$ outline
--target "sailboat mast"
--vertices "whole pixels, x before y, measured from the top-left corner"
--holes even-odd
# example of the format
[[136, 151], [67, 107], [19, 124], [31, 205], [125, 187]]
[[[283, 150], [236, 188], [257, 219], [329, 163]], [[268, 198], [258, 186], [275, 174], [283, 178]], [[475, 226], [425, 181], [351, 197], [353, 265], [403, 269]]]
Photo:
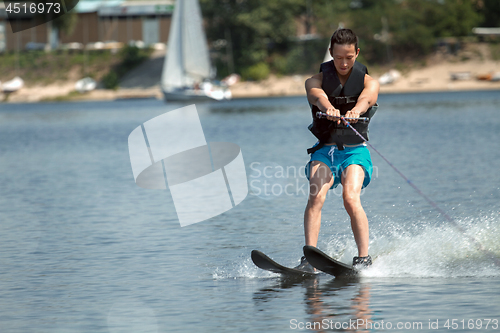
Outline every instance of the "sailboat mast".
[[182, 56], [180, 58], [181, 67], [182, 75], [182, 83], [185, 87], [186, 86], [190, 84], [187, 79], [188, 75], [186, 68], [185, 61], [185, 56], [184, 52], [182, 52], [185, 48], [184, 44], [185, 44], [184, 38], [185, 30], [184, 28], [186, 23], [185, 21], [186, 15], [185, 8], [186, 8], [183, 4], [184, 0], [176, 0], [176, 5], [179, 4], [180, 8], [179, 12], [180, 14], [180, 22], [179, 27], [180, 31], [179, 36], [181, 36], [179, 44]]

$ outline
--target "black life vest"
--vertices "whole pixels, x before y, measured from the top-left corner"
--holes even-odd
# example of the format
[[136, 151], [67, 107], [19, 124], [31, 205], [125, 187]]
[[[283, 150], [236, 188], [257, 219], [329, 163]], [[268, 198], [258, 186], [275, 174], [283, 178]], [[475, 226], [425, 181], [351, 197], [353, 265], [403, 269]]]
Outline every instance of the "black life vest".
[[[321, 64], [320, 70], [323, 74], [322, 88], [327, 95], [330, 102], [335, 108], [339, 109], [341, 115], [344, 115], [355, 106], [359, 96], [364, 88], [364, 82], [365, 74], [369, 74], [366, 66], [356, 61], [353, 66], [352, 70], [349, 77], [344, 86], [340, 83], [333, 61], [333, 60]], [[315, 113], [319, 110], [317, 106], [311, 104], [311, 108], [313, 119], [313, 123], [309, 125], [309, 129], [318, 139], [321, 146], [327, 143], [336, 143], [339, 149], [343, 149], [343, 144], [358, 144], [363, 142], [363, 139], [356, 135], [354, 131], [342, 123], [338, 124], [325, 118], [318, 118]], [[350, 125], [368, 140], [368, 122], [358, 122]], [[378, 108], [377, 103], [366, 111], [362, 116], [371, 119]]]

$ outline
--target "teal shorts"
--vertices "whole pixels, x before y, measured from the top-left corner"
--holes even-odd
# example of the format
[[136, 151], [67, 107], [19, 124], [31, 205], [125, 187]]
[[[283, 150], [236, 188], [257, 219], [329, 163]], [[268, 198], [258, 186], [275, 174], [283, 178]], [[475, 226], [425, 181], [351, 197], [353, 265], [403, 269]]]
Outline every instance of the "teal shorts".
[[331, 189], [336, 188], [341, 182], [341, 176], [343, 171], [350, 165], [354, 164], [363, 167], [365, 175], [362, 187], [363, 189], [370, 183], [373, 171], [373, 167], [370, 153], [366, 145], [362, 145], [351, 147], [345, 147], [344, 150], [339, 150], [336, 145], [326, 145], [312, 153], [310, 160], [306, 166], [305, 171], [308, 180], [310, 177], [310, 166], [312, 161], [318, 161], [322, 162], [328, 166], [332, 172], [334, 178], [334, 182]]

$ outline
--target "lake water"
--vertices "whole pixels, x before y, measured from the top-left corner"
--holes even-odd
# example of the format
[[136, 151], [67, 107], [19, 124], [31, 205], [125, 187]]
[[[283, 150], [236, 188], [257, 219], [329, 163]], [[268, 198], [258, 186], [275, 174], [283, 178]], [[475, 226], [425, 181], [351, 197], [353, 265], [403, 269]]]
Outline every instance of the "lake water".
[[[143, 122], [184, 105], [145, 100], [0, 105], [0, 332], [284, 332], [311, 329], [318, 331], [500, 331], [500, 269], [494, 261], [500, 259], [500, 142], [499, 92], [453, 92], [426, 94], [380, 95], [380, 109], [370, 125], [370, 142], [455, 221], [448, 222], [371, 149], [375, 170], [373, 181], [361, 195], [370, 223], [370, 251], [375, 263], [358, 281], [340, 281], [326, 275], [304, 281], [289, 281], [255, 267], [250, 259], [250, 251], [257, 248], [288, 267], [298, 264], [303, 246], [303, 213], [307, 200], [307, 182], [301, 171], [308, 160], [307, 150], [315, 141], [307, 129], [311, 115], [304, 97], [235, 100], [225, 103], [196, 104], [207, 142], [231, 142], [239, 145], [245, 162], [250, 193], [241, 204], [221, 215], [181, 229], [169, 190], [146, 190], [135, 185], [128, 152], [128, 134]], [[318, 247], [341, 261], [350, 262], [356, 252], [347, 214], [342, 207], [339, 189], [330, 193], [323, 211], [323, 220]]]

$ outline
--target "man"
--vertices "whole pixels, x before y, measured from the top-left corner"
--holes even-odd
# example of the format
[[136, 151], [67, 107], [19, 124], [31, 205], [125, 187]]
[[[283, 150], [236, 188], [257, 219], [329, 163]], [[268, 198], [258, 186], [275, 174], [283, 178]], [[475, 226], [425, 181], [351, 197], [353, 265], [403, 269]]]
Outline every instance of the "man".
[[[351, 225], [358, 250], [358, 256], [353, 258], [353, 266], [371, 266], [371, 258], [368, 253], [369, 239], [368, 219], [361, 204], [360, 196], [361, 190], [369, 184], [372, 172], [372, 164], [370, 154], [363, 139], [356, 135], [354, 131], [345, 125], [340, 116], [348, 118], [371, 117], [376, 112], [379, 87], [378, 82], [368, 75], [366, 67], [356, 61], [359, 51], [356, 34], [350, 29], [338, 29], [333, 34], [329, 51], [334, 60], [322, 64], [319, 73], [306, 80], [307, 98], [312, 108], [314, 122], [309, 128], [320, 141], [308, 151], [312, 157], [305, 169], [310, 183], [310, 192], [304, 216], [305, 243], [316, 247], [321, 223], [321, 212], [328, 190], [337, 187], [340, 182], [343, 187], [343, 203], [351, 221]], [[368, 124], [351, 120], [351, 125], [367, 139]], [[308, 270], [312, 269], [304, 257], [299, 267]], [[319, 119], [316, 115], [317, 110], [327, 114], [327, 118]]]

